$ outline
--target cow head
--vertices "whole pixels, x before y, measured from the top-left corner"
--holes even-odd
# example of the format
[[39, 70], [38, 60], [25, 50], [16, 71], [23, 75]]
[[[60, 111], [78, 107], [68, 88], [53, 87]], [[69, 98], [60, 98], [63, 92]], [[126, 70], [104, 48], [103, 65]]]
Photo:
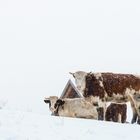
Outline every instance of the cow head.
[[56, 102], [54, 107], [55, 107], [56, 110], [59, 106], [61, 106], [66, 102], [64, 100], [60, 99], [59, 98]]
[[56, 96], [50, 96], [49, 98], [45, 98], [44, 101], [47, 105], [49, 102], [49, 108], [52, 113], [54, 113], [56, 109], [55, 110], [55, 106], [54, 108], [56, 102], [58, 99], [58, 97]]
[[83, 71], [78, 71], [74, 73], [70, 72], [70, 74], [74, 77], [76, 86], [77, 86], [77, 89], [83, 94], [86, 84], [86, 77], [87, 73]]

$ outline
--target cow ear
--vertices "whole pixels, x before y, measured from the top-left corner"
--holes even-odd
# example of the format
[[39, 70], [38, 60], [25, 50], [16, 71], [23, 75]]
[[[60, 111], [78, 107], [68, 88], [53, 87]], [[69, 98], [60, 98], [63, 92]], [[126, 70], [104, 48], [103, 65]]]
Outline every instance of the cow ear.
[[66, 102], [61, 99], [58, 99], [56, 103], [56, 104], [61, 105], [62, 105]]
[[45, 99], [44, 102], [46, 103], [50, 103], [50, 100], [49, 99]]
[[70, 72], [68, 73], [71, 74], [75, 79], [75, 77], [74, 73]]

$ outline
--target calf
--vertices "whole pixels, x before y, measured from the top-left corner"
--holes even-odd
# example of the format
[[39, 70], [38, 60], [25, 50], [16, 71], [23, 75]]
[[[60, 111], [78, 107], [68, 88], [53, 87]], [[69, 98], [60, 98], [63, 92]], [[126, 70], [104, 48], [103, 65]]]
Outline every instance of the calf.
[[138, 118], [137, 124], [138, 122], [140, 125], [140, 101], [138, 100], [131, 100], [129, 99], [129, 95], [132, 95], [132, 99], [134, 94], [136, 94], [140, 95], [140, 77], [135, 75], [129, 74], [124, 74], [106, 73], [87, 73], [82, 71], [78, 71], [74, 73], [71, 73], [75, 79], [75, 82], [79, 91], [82, 93], [85, 98], [90, 97], [88, 96], [93, 96], [95, 99], [98, 98], [100, 99], [100, 102], [109, 102], [109, 101], [113, 102], [117, 102], [117, 103], [130, 101], [133, 113], [132, 123], [136, 122], [136, 115]]
[[125, 123], [126, 122], [127, 112], [127, 106], [128, 105], [124, 104], [111, 103], [107, 108], [105, 116], [106, 121], [110, 121], [117, 122]]
[[[64, 98], [66, 99], [61, 99], [55, 100], [55, 104], [51, 105], [51, 107], [50, 107], [53, 114], [60, 116], [69, 117], [85, 118], [90, 119], [98, 119], [98, 115], [97, 108], [90, 103], [88, 102], [83, 98], [76, 98], [72, 99]], [[45, 98], [44, 102], [45, 100], [45, 103], [50, 103], [52, 99], [53, 98], [47, 98], [47, 102]], [[53, 100], [54, 102], [54, 99]]]
[[50, 96], [49, 98], [45, 98], [44, 101], [46, 104], [49, 104], [49, 108], [52, 113], [52, 115], [56, 115], [54, 113], [55, 109], [54, 106], [56, 102], [58, 99], [58, 97], [56, 96]]

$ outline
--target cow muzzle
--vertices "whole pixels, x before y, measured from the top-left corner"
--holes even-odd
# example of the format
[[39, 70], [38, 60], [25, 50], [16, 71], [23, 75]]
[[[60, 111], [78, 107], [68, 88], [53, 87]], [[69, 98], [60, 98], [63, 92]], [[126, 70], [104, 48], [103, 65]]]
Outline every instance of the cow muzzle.
[[52, 107], [50, 107], [51, 112], [56, 113], [54, 112], [57, 110]]

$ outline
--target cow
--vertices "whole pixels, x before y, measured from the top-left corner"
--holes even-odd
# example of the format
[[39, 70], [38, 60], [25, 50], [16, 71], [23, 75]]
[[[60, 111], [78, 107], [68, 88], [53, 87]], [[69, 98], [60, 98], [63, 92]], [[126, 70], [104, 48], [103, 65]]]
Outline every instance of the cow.
[[[74, 73], [69, 73], [73, 75], [77, 88], [82, 95], [86, 98], [92, 96], [96, 99], [97, 98], [98, 98], [103, 102], [110, 102], [108, 101], [119, 103], [130, 101], [133, 113], [133, 117], [131, 123], [135, 123], [136, 121], [137, 116], [138, 118], [138, 119], [137, 123], [140, 124], [140, 101], [138, 100], [130, 100], [130, 97], [128, 96], [132, 95], [132, 99], [135, 94], [136, 94], [140, 95], [140, 76], [131, 74], [126, 74], [108, 73], [97, 73], [89, 72], [89, 73], [82, 71], [78, 71]], [[106, 110], [106, 109], [107, 108], [103, 109]]]
[[127, 105], [123, 103], [111, 103], [107, 108], [105, 115], [105, 119], [106, 121], [110, 121], [124, 123], [126, 122], [127, 114]]
[[44, 102], [47, 104], [49, 104], [49, 108], [52, 113], [52, 115], [56, 115], [54, 113], [55, 109], [54, 106], [56, 102], [58, 99], [58, 97], [56, 96], [51, 96], [48, 98], [45, 97]]
[[[72, 99], [68, 98], [62, 99], [57, 99], [56, 97], [54, 98], [50, 97], [52, 98], [45, 98], [44, 101], [46, 103], [48, 103], [50, 104], [50, 105], [50, 110], [53, 114], [57, 116], [70, 117], [84, 118], [89, 119], [96, 119], [97, 121], [98, 117], [98, 111], [97, 107], [92, 105], [91, 103], [87, 101], [83, 98], [76, 98]], [[52, 103], [53, 101], [53, 104], [51, 104], [50, 103]]]

